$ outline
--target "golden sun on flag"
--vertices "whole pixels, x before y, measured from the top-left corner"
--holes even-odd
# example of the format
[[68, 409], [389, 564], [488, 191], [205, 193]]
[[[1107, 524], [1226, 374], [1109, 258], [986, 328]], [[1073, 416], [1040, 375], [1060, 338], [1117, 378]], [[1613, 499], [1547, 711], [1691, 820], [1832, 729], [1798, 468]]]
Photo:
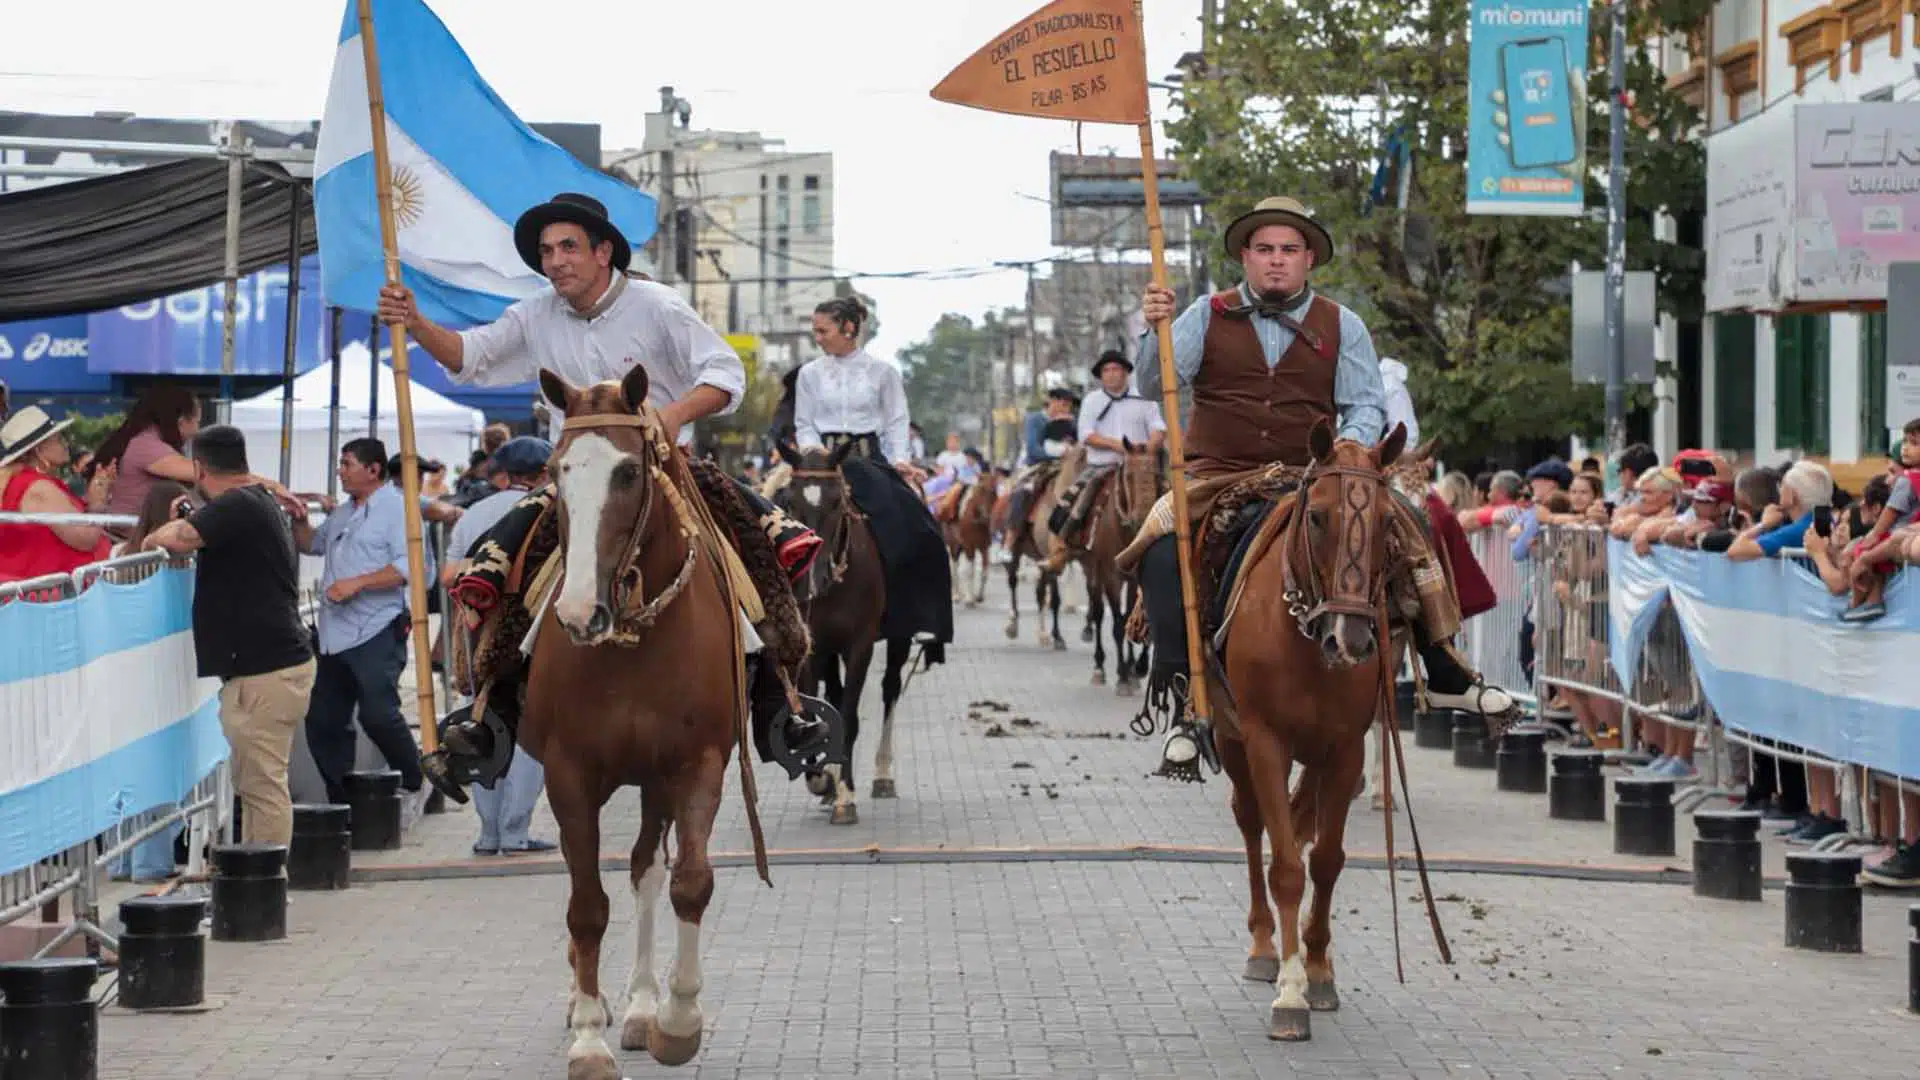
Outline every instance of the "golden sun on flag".
[[392, 169], [390, 192], [396, 227], [404, 229], [419, 220], [424, 210], [424, 186], [419, 176], [407, 166], [397, 166]]

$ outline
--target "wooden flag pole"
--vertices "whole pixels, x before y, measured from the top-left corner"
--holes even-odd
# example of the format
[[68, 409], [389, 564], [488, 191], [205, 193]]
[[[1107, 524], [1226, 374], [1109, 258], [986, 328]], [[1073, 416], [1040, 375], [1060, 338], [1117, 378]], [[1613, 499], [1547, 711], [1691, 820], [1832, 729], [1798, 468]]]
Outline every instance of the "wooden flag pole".
[[[417, 714], [422, 751], [431, 752], [437, 749], [437, 715], [434, 701], [431, 646], [427, 620], [427, 586], [419, 499], [420, 487], [410, 390], [410, 379], [405, 326], [389, 326], [400, 448], [408, 572], [408, 587], [415, 671]], [[401, 278], [391, 187], [391, 175], [371, 0], [357, 0], [375, 168], [376, 197], [387, 283], [398, 284]]]
[[[1166, 430], [1178, 566], [1181, 583], [1188, 665], [1189, 707], [1193, 722], [1204, 728], [1211, 724], [1202, 642], [1199, 630], [1198, 600], [1193, 561], [1183, 439], [1179, 410], [1177, 373], [1174, 361], [1170, 319], [1155, 323], [1163, 414]], [[1151, 259], [1152, 282], [1158, 287], [1166, 288], [1165, 242], [1157, 185], [1157, 169], [1147, 86], [1141, 87], [1143, 121], [1138, 125], [1141, 154], [1142, 181]], [[1133, 0], [1136, 25], [1144, 26], [1141, 0]], [[1144, 65], [1145, 35], [1141, 33], [1141, 52]]]
[[[1003, 113], [1085, 123], [1132, 125], [1138, 128], [1142, 158], [1142, 180], [1155, 286], [1166, 287], [1165, 244], [1157, 188], [1141, 0], [1055, 0], [1006, 29], [955, 68], [931, 92], [936, 100]], [[1189, 664], [1188, 713], [1199, 727], [1210, 725], [1195, 584], [1184, 457], [1170, 324], [1163, 322], [1156, 327], [1177, 546]]]

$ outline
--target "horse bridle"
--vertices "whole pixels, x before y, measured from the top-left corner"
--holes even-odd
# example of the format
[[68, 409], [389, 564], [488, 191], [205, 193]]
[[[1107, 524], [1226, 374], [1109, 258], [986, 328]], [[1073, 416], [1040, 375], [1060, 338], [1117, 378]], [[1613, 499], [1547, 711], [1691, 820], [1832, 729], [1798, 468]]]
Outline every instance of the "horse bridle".
[[844, 472], [838, 467], [829, 469], [794, 466], [792, 470], [788, 490], [806, 480], [835, 483], [839, 491], [838, 505], [839, 517], [832, 535], [827, 540], [828, 557], [827, 561], [828, 581], [824, 587], [814, 587], [813, 580], [818, 570], [818, 559], [808, 572], [809, 590], [808, 604], [829, 592], [844, 579], [850, 557], [853, 520], [862, 516], [852, 502], [847, 486]]
[[[1288, 523], [1285, 544], [1283, 599], [1303, 636], [1312, 638], [1311, 624], [1324, 614], [1341, 614], [1373, 620], [1378, 615], [1387, 575], [1372, 576], [1364, 601], [1356, 598], [1361, 590], [1349, 590], [1344, 596], [1330, 596], [1308, 541], [1309, 500], [1313, 483], [1326, 476], [1344, 477], [1361, 483], [1341, 483], [1341, 496], [1349, 502], [1345, 519], [1350, 523], [1340, 549], [1341, 563], [1336, 573], [1368, 575], [1368, 535], [1358, 524], [1369, 510], [1376, 491], [1384, 498], [1388, 481], [1382, 471], [1355, 465], [1310, 463], [1299, 482], [1297, 507], [1292, 521]], [[1297, 562], [1305, 562], [1308, 588], [1302, 590], [1295, 576]], [[1363, 497], [1356, 503], [1355, 491]]]
[[[660, 433], [657, 423], [647, 416], [636, 414], [598, 414], [565, 418], [561, 433], [612, 428], [636, 428], [642, 432], [641, 460], [649, 481], [615, 579], [608, 584], [608, 607], [615, 613], [613, 626], [604, 637], [609, 640], [632, 641], [636, 631], [650, 627], [690, 582], [700, 546], [689, 538], [688, 552], [675, 578], [660, 593], [630, 612], [627, 608], [644, 595], [644, 584], [638, 561], [659, 489], [672, 482], [660, 463], [663, 451], [655, 442]], [[681, 521], [683, 532], [688, 531], [687, 522]]]

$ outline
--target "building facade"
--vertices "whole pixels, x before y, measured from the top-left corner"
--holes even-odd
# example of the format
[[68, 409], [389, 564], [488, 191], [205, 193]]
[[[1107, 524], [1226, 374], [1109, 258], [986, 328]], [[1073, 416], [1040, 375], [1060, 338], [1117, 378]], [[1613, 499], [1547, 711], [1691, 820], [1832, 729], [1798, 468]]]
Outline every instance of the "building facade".
[[1706, 118], [1708, 160], [1707, 303], [1696, 409], [1703, 443], [1769, 462], [1788, 455], [1818, 458], [1840, 465], [1871, 462], [1887, 454], [1890, 432], [1909, 418], [1888, 404], [1887, 266], [1920, 257], [1920, 115], [1920, 2], [1905, 0], [1718, 0], [1703, 37], [1669, 52], [1667, 68], [1673, 84], [1693, 92]]

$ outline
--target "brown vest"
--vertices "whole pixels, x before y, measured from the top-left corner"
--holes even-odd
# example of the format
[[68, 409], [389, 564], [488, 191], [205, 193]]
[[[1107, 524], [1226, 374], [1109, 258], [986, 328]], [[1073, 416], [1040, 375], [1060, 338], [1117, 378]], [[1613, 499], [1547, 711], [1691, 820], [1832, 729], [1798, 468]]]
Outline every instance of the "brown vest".
[[[1212, 311], [1205, 336], [1201, 362], [1193, 384], [1193, 406], [1187, 434], [1187, 457], [1191, 474], [1200, 478], [1260, 468], [1277, 462], [1303, 466], [1310, 460], [1309, 437], [1314, 423], [1321, 418], [1338, 423], [1334, 397], [1335, 373], [1340, 344], [1340, 315], [1337, 303], [1315, 294], [1301, 322], [1308, 333], [1298, 334], [1271, 370], [1251, 322], [1261, 316], [1238, 317]], [[1219, 295], [1229, 307], [1243, 302], [1237, 290]]]

